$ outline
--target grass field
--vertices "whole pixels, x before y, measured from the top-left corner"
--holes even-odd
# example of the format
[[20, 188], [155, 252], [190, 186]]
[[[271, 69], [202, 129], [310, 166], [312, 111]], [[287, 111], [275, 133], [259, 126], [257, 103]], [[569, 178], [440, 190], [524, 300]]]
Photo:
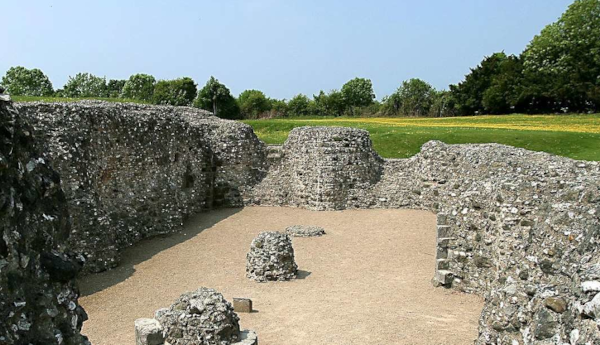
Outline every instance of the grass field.
[[286, 139], [290, 130], [296, 127], [307, 126], [339, 126], [360, 128], [369, 131], [375, 148], [385, 158], [402, 158], [409, 157], [419, 152], [422, 145], [429, 140], [440, 140], [448, 144], [471, 143], [499, 143], [539, 151], [543, 151], [576, 159], [600, 161], [600, 114], [593, 115], [523, 115], [483, 116], [448, 118], [334, 118], [300, 119], [246, 120], [244, 122], [252, 126], [259, 137], [268, 144], [282, 144]]

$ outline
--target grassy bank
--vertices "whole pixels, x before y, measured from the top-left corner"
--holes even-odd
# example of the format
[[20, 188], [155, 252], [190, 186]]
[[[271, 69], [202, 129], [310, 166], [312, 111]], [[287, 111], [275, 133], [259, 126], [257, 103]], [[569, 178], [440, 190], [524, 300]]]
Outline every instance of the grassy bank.
[[360, 128], [370, 132], [375, 148], [384, 158], [402, 158], [409, 157], [419, 152], [421, 145], [430, 140], [440, 140], [450, 144], [473, 143], [499, 143], [539, 151], [543, 151], [576, 159], [600, 161], [600, 115], [508, 115], [506, 116], [485, 116], [450, 118], [345, 118], [297, 119], [247, 120], [243, 122], [250, 124], [261, 139], [270, 144], [280, 144], [285, 141], [291, 129], [302, 126], [340, 126]]

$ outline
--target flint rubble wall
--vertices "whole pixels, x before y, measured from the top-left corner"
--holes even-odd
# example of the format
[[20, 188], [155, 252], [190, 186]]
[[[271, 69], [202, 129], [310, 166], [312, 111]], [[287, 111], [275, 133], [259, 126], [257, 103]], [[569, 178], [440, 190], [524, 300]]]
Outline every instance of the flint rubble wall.
[[73, 225], [67, 247], [85, 257], [87, 271], [98, 271], [116, 266], [119, 250], [149, 236], [178, 230], [186, 216], [205, 209], [247, 205], [290, 206], [318, 210], [339, 210], [351, 208], [417, 208], [438, 213], [437, 263], [434, 284], [485, 296], [485, 305], [480, 322], [478, 344], [598, 344], [600, 331], [600, 163], [578, 161], [496, 144], [474, 145], [448, 145], [435, 141], [424, 144], [421, 153], [409, 159], [383, 160], [374, 152], [367, 131], [346, 128], [296, 128], [282, 147], [267, 147], [257, 139], [249, 126], [236, 122], [221, 120], [195, 109], [95, 102], [64, 104], [29, 103], [17, 105], [23, 117], [34, 125], [36, 135], [42, 137], [43, 159], [59, 171]]
[[277, 161], [263, 181], [252, 190], [251, 204], [257, 205], [302, 207], [317, 210], [338, 210], [352, 208], [416, 208], [430, 210], [438, 214], [437, 264], [434, 284], [483, 295], [486, 303], [480, 321], [478, 344], [599, 344], [600, 334], [600, 163], [575, 160], [496, 144], [474, 145], [448, 145], [434, 141], [426, 143], [419, 154], [409, 159], [381, 160], [373, 151], [363, 130], [327, 128], [296, 128], [290, 134], [290, 138], [280, 149], [270, 148], [270, 152], [278, 152]]
[[216, 207], [243, 206], [242, 194], [260, 179], [266, 169], [265, 148], [247, 124], [219, 119], [207, 112], [193, 108], [110, 103], [85, 101], [74, 103], [23, 103], [16, 105], [20, 113], [34, 125], [36, 133], [44, 138], [46, 158], [60, 174], [73, 222], [72, 232], [69, 242], [71, 248], [85, 258], [85, 271], [96, 272], [115, 267], [118, 263], [120, 250], [150, 236], [178, 231], [187, 216]]

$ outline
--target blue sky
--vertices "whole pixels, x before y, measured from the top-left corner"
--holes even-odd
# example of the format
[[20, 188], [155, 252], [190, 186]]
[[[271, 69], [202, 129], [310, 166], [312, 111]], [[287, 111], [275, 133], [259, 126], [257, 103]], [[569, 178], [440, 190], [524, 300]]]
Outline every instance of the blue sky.
[[485, 56], [497, 51], [518, 54], [544, 26], [556, 20], [573, 0], [370, 0], [199, 0], [106, 0], [100, 1], [62, 0], [0, 0], [3, 30], [0, 57], [0, 75], [14, 65], [43, 69], [57, 88], [62, 87], [70, 75], [85, 71], [105, 77], [125, 79], [135, 73], [149, 73], [161, 80], [189, 76], [202, 86], [212, 74], [227, 85], [235, 95], [246, 89], [260, 89], [270, 97], [289, 98], [299, 93], [311, 95], [321, 90], [339, 89], [346, 81], [358, 76], [372, 79], [378, 99], [392, 92], [406, 79], [422, 78], [441, 90], [458, 81]]

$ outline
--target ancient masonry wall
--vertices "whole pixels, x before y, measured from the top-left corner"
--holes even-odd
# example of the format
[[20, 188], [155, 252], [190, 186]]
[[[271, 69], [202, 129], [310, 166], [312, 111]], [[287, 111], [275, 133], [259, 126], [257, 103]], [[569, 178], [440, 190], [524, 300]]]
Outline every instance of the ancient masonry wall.
[[221, 120], [203, 111], [191, 108], [93, 102], [72, 103], [22, 103], [17, 105], [19, 112], [34, 125], [35, 132], [44, 139], [45, 158], [59, 172], [73, 222], [68, 246], [84, 258], [86, 271], [96, 272], [117, 266], [120, 250], [149, 236], [177, 231], [188, 215], [216, 207], [243, 206], [243, 192], [260, 180], [266, 169], [264, 144], [257, 139], [250, 127], [238, 122]]
[[[73, 339], [73, 345], [86, 341], [77, 334], [85, 315], [76, 303], [77, 293], [71, 282], [78, 265], [67, 252], [70, 248], [86, 260], [86, 270], [97, 271], [116, 266], [119, 250], [149, 236], [178, 230], [187, 215], [215, 207], [250, 205], [289, 206], [320, 210], [356, 208], [420, 208], [438, 213], [437, 261], [434, 284], [483, 295], [486, 303], [480, 321], [478, 344], [595, 344], [600, 337], [600, 165], [499, 145], [446, 145], [436, 141], [425, 144], [420, 154], [405, 160], [382, 160], [373, 150], [366, 131], [337, 128], [297, 128], [283, 147], [265, 147], [247, 125], [218, 119], [196, 109], [93, 102], [67, 104], [19, 104], [18, 109], [36, 130], [21, 130], [25, 138], [32, 133], [41, 139], [39, 154], [16, 157], [13, 149], [2, 147], [1, 164], [12, 159], [12, 175], [1, 185], [0, 212], [4, 242], [0, 241], [0, 276], [3, 290], [1, 311], [11, 326], [2, 328], [0, 336], [26, 333], [30, 328], [60, 325], [60, 336]], [[35, 317], [19, 299], [28, 293], [8, 282], [21, 275], [26, 287], [45, 296], [59, 295], [59, 299], [44, 299], [54, 319], [18, 323]], [[34, 177], [39, 170], [51, 165], [61, 174], [64, 201], [56, 177]], [[12, 134], [17, 113], [10, 112], [0, 129]], [[67, 209], [73, 225], [67, 230]], [[36, 183], [46, 189], [27, 190]], [[10, 139], [17, 146], [25, 140]], [[60, 320], [76, 320], [68, 326]], [[21, 176], [32, 177], [25, 185]]]
[[380, 160], [372, 150], [364, 131], [332, 128], [297, 128], [290, 133], [290, 138], [281, 148], [269, 147], [269, 156], [273, 165], [264, 180], [251, 191], [251, 204], [300, 207], [317, 210], [331, 210], [351, 208], [416, 208], [430, 210], [438, 214], [437, 264], [434, 283], [459, 290], [484, 295], [485, 303], [480, 322], [478, 344], [597, 344], [600, 338], [600, 182], [600, 165], [596, 162], [583, 162], [496, 144], [476, 145], [447, 145], [436, 141], [425, 144], [418, 155], [404, 160]]
[[74, 283], [74, 278], [81, 267], [68, 250], [66, 244], [69, 234], [69, 222], [67, 202], [61, 189], [59, 176], [50, 166], [36, 146], [33, 130], [18, 114], [10, 102], [0, 99], [0, 344], [90, 344], [80, 333], [81, 325], [88, 317], [76, 301], [79, 293]]

